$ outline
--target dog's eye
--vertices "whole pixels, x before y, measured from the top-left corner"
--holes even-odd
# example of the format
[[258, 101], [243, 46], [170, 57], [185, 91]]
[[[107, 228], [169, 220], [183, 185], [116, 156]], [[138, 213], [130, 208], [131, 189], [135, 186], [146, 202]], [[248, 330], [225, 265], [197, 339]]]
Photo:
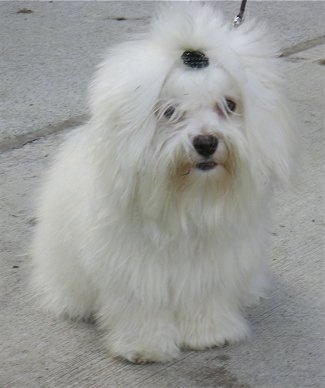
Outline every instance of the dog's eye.
[[236, 103], [232, 100], [228, 98], [225, 99], [226, 107], [227, 111], [230, 112], [234, 112], [236, 109]]
[[175, 108], [173, 106], [169, 106], [164, 112], [165, 113], [163, 113], [166, 118], [170, 119], [173, 115], [175, 112]]

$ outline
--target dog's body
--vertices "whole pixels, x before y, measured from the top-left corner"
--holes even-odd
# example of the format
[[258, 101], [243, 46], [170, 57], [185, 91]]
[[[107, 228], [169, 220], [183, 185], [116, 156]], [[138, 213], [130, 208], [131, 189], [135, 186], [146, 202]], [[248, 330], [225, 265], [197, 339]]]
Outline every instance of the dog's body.
[[[92, 116], [89, 123], [68, 139], [58, 156], [43, 192], [35, 241], [33, 246], [34, 266], [34, 282], [43, 295], [44, 305], [51, 311], [74, 318], [86, 318], [93, 314], [103, 328], [108, 348], [112, 354], [123, 357], [133, 362], [166, 361], [176, 357], [181, 347], [200, 349], [244, 339], [250, 331], [242, 315], [243, 307], [257, 301], [262, 294], [265, 283], [265, 260], [269, 214], [273, 187], [278, 180], [286, 181], [290, 172], [292, 140], [290, 119], [281, 95], [281, 84], [275, 50], [265, 37], [264, 30], [247, 25], [234, 29], [226, 25], [208, 6], [190, 5], [183, 13], [178, 9], [158, 17], [148, 35], [113, 48], [99, 70], [91, 92]], [[203, 56], [198, 67], [191, 62], [194, 56]]]

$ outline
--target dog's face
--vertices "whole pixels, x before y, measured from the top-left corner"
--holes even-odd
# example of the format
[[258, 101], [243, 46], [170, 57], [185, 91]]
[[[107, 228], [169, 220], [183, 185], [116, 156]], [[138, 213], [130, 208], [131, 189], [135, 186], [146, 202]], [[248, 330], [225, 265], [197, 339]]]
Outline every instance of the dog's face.
[[228, 179], [234, 174], [236, 139], [242, 139], [244, 130], [242, 116], [242, 99], [239, 90], [232, 79], [225, 70], [217, 66], [210, 66], [204, 69], [188, 69], [182, 66], [173, 68], [163, 85], [159, 100], [156, 107], [157, 125], [154, 140], [159, 146], [159, 151], [169, 163], [170, 171], [173, 176], [183, 181], [199, 179], [214, 180]]

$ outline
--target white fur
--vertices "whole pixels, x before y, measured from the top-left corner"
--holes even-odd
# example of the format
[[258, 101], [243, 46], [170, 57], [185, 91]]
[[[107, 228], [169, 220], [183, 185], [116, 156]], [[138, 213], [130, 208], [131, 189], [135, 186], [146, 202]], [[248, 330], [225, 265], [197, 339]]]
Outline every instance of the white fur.
[[[177, 356], [180, 348], [202, 349], [244, 339], [250, 331], [242, 315], [243, 307], [257, 301], [263, 295], [268, 222], [273, 188], [278, 181], [287, 182], [290, 173], [293, 138], [291, 121], [281, 92], [282, 84], [276, 49], [268, 39], [265, 28], [246, 22], [236, 30], [209, 6], [199, 4], [183, 5], [158, 13], [148, 33], [111, 49], [105, 61], [101, 64], [91, 90], [92, 119], [65, 142], [50, 172], [43, 191], [35, 240], [33, 246], [34, 268], [34, 282], [43, 297], [44, 306], [57, 314], [75, 318], [95, 316], [103, 330], [107, 347], [113, 355], [123, 357], [133, 362], [168, 361]], [[193, 137], [202, 134], [213, 134], [220, 142], [212, 159], [219, 165], [210, 171], [197, 170], [196, 165], [202, 159], [192, 146]], [[210, 58], [210, 65], [202, 69], [192, 69], [182, 64], [181, 55], [187, 49], [200, 50]], [[233, 98], [238, 106], [234, 113], [224, 110], [225, 98]], [[177, 108], [171, 118], [164, 117], [164, 111], [171, 105]]]

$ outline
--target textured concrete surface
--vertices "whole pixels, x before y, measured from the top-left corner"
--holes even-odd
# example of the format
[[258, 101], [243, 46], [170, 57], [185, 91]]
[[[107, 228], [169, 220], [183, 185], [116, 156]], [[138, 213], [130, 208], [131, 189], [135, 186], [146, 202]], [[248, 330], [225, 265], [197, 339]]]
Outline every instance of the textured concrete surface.
[[[269, 257], [274, 279], [273, 288], [267, 300], [248, 312], [253, 331], [252, 339], [243, 344], [200, 352], [185, 352], [178, 361], [164, 365], [137, 366], [108, 358], [94, 324], [64, 322], [46, 315], [35, 307], [28, 285], [30, 259], [27, 252], [35, 221], [33, 214], [35, 189], [64, 135], [70, 128], [87, 119], [86, 92], [94, 68], [106, 46], [123, 38], [130, 32], [143, 29], [155, 4], [148, 2], [0, 2], [0, 199], [0, 387], [144, 387], [179, 387], [270, 388], [325, 387], [325, 249], [324, 236], [325, 216], [324, 185], [325, 161], [324, 107], [325, 101], [325, 53], [324, 2], [248, 2], [249, 16], [268, 19], [282, 45], [286, 63], [290, 93], [296, 107], [302, 142], [297, 186], [295, 190], [280, 193], [274, 210], [273, 247]], [[238, 2], [219, 3], [230, 19], [238, 10]]]

